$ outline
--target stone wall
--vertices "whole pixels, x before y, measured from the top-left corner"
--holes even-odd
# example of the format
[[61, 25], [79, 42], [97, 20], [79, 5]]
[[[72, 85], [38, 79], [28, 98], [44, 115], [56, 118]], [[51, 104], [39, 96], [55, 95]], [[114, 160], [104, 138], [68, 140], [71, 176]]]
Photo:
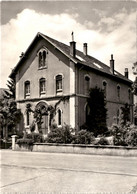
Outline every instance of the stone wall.
[[17, 143], [15, 146], [15, 150], [18, 151], [28, 151], [39, 152], [64, 153], [84, 154], [103, 155], [121, 156], [128, 156], [137, 157], [137, 148], [126, 147], [118, 146], [109, 146], [89, 145], [84, 145], [66, 144], [59, 144], [41, 143], [35, 143], [31, 148], [26, 146], [19, 146]]

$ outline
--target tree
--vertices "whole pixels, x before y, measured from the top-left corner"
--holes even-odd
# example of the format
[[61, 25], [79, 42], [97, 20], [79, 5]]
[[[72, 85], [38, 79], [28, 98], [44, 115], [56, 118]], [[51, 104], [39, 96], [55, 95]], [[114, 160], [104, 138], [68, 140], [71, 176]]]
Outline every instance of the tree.
[[4, 99], [0, 101], [0, 113], [1, 123], [2, 137], [6, 139], [7, 141], [8, 137], [8, 132], [15, 133], [16, 133], [16, 127], [19, 122], [20, 122], [22, 114], [21, 115], [21, 110], [16, 108], [18, 107], [17, 106], [16, 102], [12, 99], [8, 99], [4, 98]]
[[90, 97], [87, 101], [89, 109], [89, 115], [88, 113], [87, 118], [86, 125], [88, 126], [88, 130], [94, 133], [95, 136], [102, 134], [104, 134], [107, 130], [107, 123], [106, 125], [107, 114], [106, 103], [104, 95], [104, 91], [97, 87], [90, 89]]
[[130, 121], [130, 109], [128, 104], [126, 103], [124, 107], [121, 107], [121, 111], [119, 121], [120, 127], [124, 127], [127, 123], [128, 122]]
[[11, 79], [7, 81], [9, 83], [7, 85], [9, 90], [5, 91], [5, 93], [4, 97], [8, 99], [12, 99], [10, 98], [15, 99], [15, 81], [12, 79]]

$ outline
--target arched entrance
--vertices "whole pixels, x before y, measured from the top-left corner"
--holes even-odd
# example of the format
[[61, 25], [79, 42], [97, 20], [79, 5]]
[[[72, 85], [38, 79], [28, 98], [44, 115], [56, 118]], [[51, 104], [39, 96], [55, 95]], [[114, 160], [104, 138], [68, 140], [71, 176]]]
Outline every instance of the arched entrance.
[[39, 102], [36, 106], [36, 111], [37, 109], [39, 116], [38, 114], [39, 118], [36, 120], [38, 120], [37, 125], [38, 127], [38, 131], [44, 135], [46, 135], [48, 133], [49, 127], [49, 122], [48, 107], [49, 106], [46, 102], [43, 101]]

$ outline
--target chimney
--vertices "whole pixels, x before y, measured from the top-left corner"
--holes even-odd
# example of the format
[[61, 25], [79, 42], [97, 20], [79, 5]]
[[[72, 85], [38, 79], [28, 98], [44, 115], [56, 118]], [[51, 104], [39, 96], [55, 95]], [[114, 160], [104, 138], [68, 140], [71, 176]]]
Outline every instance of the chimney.
[[83, 51], [84, 55], [87, 55], [87, 43], [84, 43], [83, 46]]
[[113, 75], [114, 73], [114, 65], [113, 54], [111, 54], [110, 66], [110, 70]]
[[74, 57], [75, 57], [76, 53], [76, 42], [72, 41], [71, 43], [70, 41], [70, 55]]
[[128, 78], [128, 68], [125, 68], [125, 77]]

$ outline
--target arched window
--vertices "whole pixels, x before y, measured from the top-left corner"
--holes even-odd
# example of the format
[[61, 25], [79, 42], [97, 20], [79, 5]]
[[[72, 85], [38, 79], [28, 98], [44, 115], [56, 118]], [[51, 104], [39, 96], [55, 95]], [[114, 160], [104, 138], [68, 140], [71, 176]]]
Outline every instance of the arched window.
[[85, 81], [84, 85], [85, 91], [85, 95], [88, 95], [89, 94], [90, 84], [90, 77], [89, 76], [85, 76]]
[[103, 89], [105, 97], [107, 96], [107, 82], [105, 81], [103, 81]]
[[39, 85], [40, 89], [40, 95], [47, 93], [46, 92], [46, 83], [45, 78], [41, 78], [39, 84], [40, 82], [40, 87]]
[[61, 110], [59, 108], [58, 113], [58, 125], [61, 125], [62, 121], [61, 123], [62, 118], [61, 117]]
[[42, 67], [43, 61], [42, 52], [39, 52], [39, 67]]
[[26, 117], [26, 121], [27, 127], [30, 123], [30, 116], [28, 111], [27, 110]]
[[62, 92], [62, 75], [57, 75], [56, 78], [56, 93], [61, 92]]
[[47, 52], [47, 51], [43, 49], [42, 48], [38, 55], [39, 59], [39, 68], [47, 67], [46, 66]]
[[87, 104], [86, 103], [85, 112], [85, 122], [88, 123], [89, 121], [90, 109], [89, 105]]
[[117, 95], [119, 99], [120, 97], [120, 87], [121, 86], [117, 85]]
[[24, 94], [25, 98], [29, 96], [30, 96], [30, 81], [26, 81], [24, 87]]

